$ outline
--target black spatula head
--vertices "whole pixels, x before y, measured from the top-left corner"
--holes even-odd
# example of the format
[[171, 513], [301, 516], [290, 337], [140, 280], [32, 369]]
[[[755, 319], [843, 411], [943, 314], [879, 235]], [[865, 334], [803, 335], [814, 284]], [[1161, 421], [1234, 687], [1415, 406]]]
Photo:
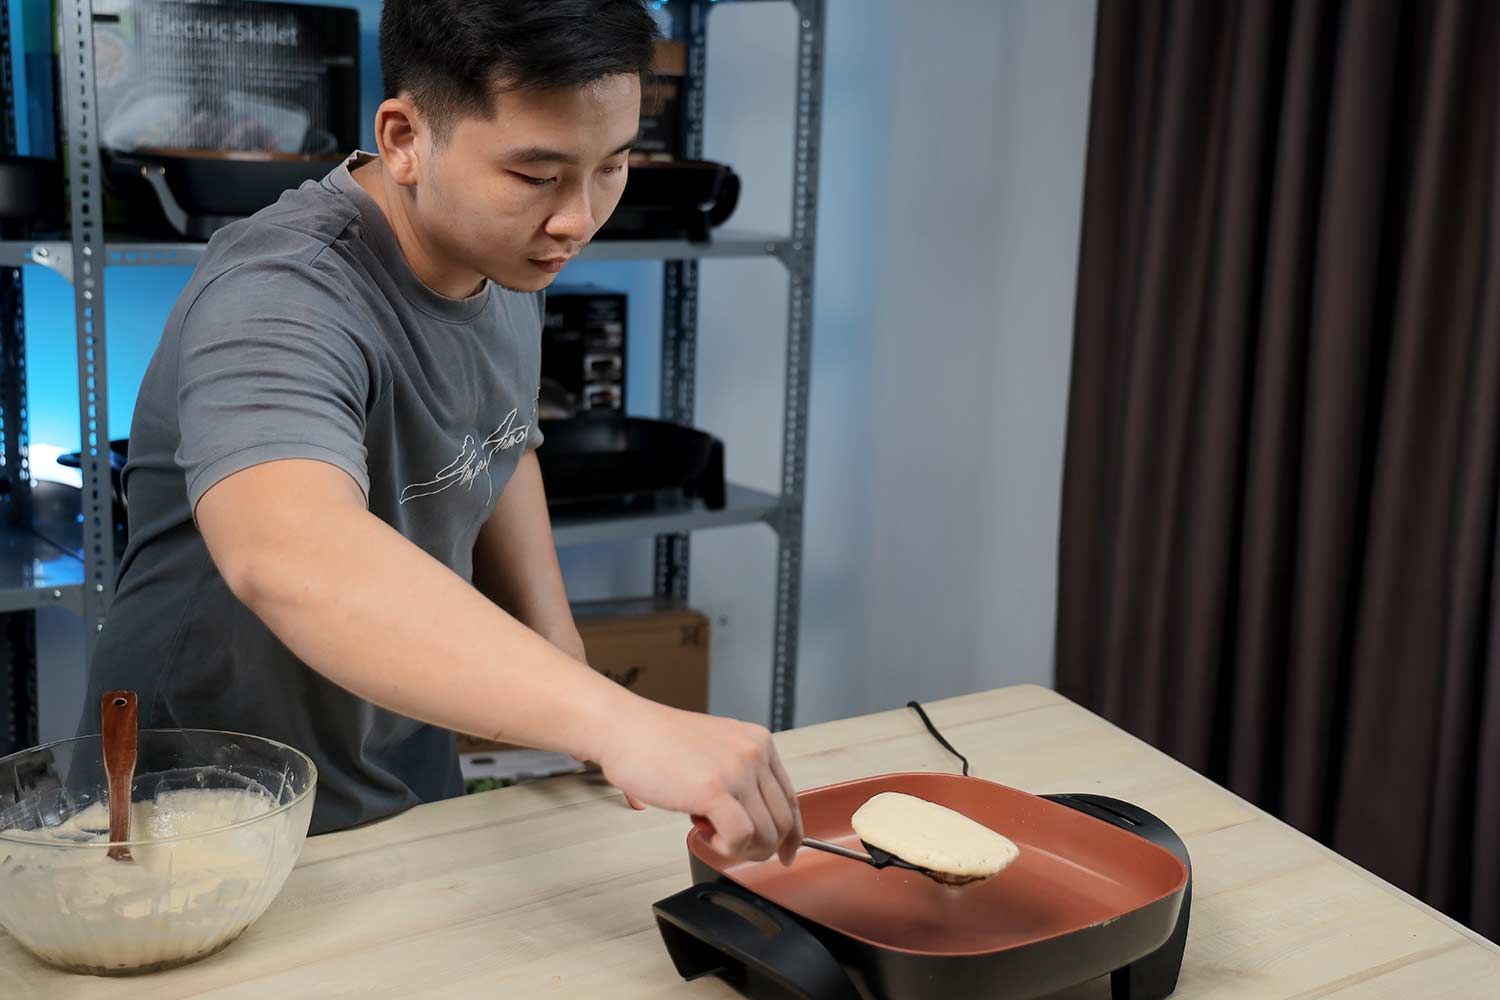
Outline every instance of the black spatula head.
[[940, 883], [951, 886], [962, 886], [986, 880], [984, 876], [961, 876], [937, 871], [910, 863], [896, 855], [861, 840], [860, 842], [869, 855], [871, 864], [878, 869], [889, 867], [898, 867], [915, 872]]

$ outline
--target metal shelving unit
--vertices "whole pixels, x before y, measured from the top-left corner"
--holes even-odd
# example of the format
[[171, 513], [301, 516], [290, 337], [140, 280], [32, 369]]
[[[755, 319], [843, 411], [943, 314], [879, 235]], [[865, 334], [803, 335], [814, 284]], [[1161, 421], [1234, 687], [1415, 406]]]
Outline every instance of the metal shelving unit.
[[727, 488], [726, 506], [721, 510], [708, 510], [699, 503], [680, 509], [658, 510], [637, 514], [593, 515], [583, 516], [555, 515], [553, 524], [556, 541], [563, 546], [619, 541], [652, 536], [685, 535], [695, 531], [757, 523], [777, 524], [783, 506], [778, 496], [731, 483]]
[[[790, 249], [787, 237], [731, 230], [717, 230], [712, 243], [700, 244], [674, 240], [601, 240], [590, 243], [579, 259], [590, 261], [667, 261], [689, 259], [781, 258]], [[105, 266], [194, 266], [202, 256], [205, 243], [139, 242], [111, 239], [106, 242]], [[0, 267], [43, 266], [53, 270], [70, 283], [73, 279], [72, 243], [57, 240], [0, 241]]]
[[[100, 224], [102, 187], [96, 126], [91, 0], [62, 0], [59, 99], [63, 101], [73, 222], [68, 240], [0, 241], [0, 450], [0, 464], [11, 484], [0, 529], [0, 683], [9, 694], [9, 729], [0, 730], [0, 746], [35, 738], [34, 609], [50, 605], [68, 606], [82, 615], [90, 653], [111, 602], [114, 573], [108, 457], [106, 349], [103, 283], [105, 266], [193, 266], [201, 256], [204, 244], [130, 241], [106, 236]], [[731, 484], [725, 509], [711, 512], [700, 505], [643, 514], [557, 518], [556, 535], [561, 546], [655, 537], [655, 588], [658, 596], [688, 597], [692, 532], [761, 522], [773, 529], [778, 543], [770, 725], [778, 730], [793, 723], [800, 590], [825, 0], [787, 0], [797, 11], [797, 74], [792, 143], [793, 189], [790, 233], [782, 235], [720, 230], [707, 245], [678, 241], [595, 241], [583, 255], [590, 260], [658, 260], [664, 262], [660, 416], [664, 419], [691, 425], [695, 417], [698, 260], [775, 258], [786, 267], [789, 283], [781, 488], [779, 496]], [[83, 510], [76, 552], [37, 532], [32, 521], [26, 426], [24, 319], [19, 267], [47, 266], [73, 286], [83, 466]], [[682, 102], [684, 153], [702, 157], [707, 31], [714, 0], [672, 0], [673, 35], [687, 44], [687, 68]], [[5, 87], [3, 148], [15, 149], [14, 88]], [[7, 24], [7, 0], [0, 0], [0, 25]], [[10, 72], [8, 47], [0, 64]]]
[[[24, 308], [21, 272], [0, 262], [0, 467], [6, 488], [0, 503], [0, 664], [0, 753], [36, 742], [37, 728], [35, 654], [35, 611], [49, 601], [77, 603], [81, 594], [82, 564], [33, 534], [28, 453]], [[14, 154], [18, 146], [14, 87], [0, 85], [0, 152]], [[0, 72], [10, 74], [13, 64], [10, 40], [8, 0], [0, 0]]]

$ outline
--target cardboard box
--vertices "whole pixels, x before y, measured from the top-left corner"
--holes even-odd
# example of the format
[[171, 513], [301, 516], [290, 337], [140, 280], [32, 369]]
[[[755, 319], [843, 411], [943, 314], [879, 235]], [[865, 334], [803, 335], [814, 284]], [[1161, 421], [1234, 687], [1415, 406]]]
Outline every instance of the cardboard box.
[[636, 152], [654, 158], [671, 159], [683, 155], [680, 138], [681, 99], [686, 69], [686, 44], [679, 41], [662, 41], [657, 44], [651, 75], [643, 84], [640, 129]]
[[[575, 605], [574, 614], [592, 667], [639, 695], [670, 706], [695, 711], [708, 710], [709, 620], [705, 615], [671, 602], [648, 599], [599, 602]], [[510, 745], [459, 734], [458, 752], [469, 753], [516, 749]]]

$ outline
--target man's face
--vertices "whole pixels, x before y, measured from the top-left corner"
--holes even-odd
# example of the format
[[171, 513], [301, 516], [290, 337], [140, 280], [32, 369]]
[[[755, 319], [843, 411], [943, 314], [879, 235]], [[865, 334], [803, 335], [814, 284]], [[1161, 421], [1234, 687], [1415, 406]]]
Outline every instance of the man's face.
[[469, 116], [456, 123], [445, 142], [427, 146], [423, 181], [415, 189], [416, 215], [434, 249], [505, 287], [521, 291], [538, 291], [552, 283], [563, 266], [587, 244], [617, 206], [627, 179], [627, 153], [639, 129], [640, 81], [635, 74], [607, 77], [576, 89], [504, 92], [496, 100], [496, 114], [488, 120]]

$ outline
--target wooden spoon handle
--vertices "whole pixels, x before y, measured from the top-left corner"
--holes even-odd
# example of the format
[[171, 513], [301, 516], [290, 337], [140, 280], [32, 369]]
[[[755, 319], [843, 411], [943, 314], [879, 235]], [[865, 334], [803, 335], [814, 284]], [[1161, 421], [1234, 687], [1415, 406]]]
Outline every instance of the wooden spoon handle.
[[108, 857], [120, 861], [133, 861], [128, 847], [118, 845], [130, 839], [130, 814], [131, 790], [137, 759], [137, 736], [138, 716], [137, 695], [130, 690], [106, 692], [101, 699], [101, 712], [103, 755], [108, 784], [108, 797], [110, 840], [116, 844], [108, 849]]

